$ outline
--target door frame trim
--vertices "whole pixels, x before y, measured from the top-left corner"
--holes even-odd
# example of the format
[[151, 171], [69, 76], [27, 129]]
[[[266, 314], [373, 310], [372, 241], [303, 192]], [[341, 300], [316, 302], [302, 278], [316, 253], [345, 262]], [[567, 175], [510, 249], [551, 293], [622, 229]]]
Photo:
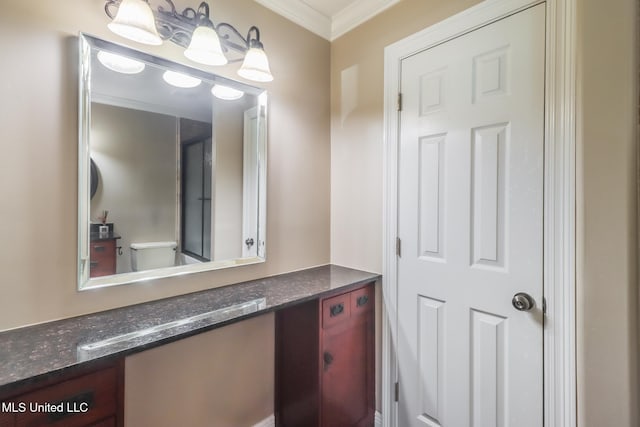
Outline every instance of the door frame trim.
[[543, 289], [546, 305], [546, 313], [544, 329], [544, 426], [549, 427], [575, 427], [577, 415], [576, 366], [576, 281], [576, 211], [575, 207], [576, 181], [576, 0], [486, 0], [475, 6], [386, 47], [384, 55], [384, 73], [383, 216], [383, 242], [382, 387], [381, 391], [383, 426], [393, 427], [397, 426], [397, 408], [394, 392], [397, 375], [396, 355], [397, 307], [397, 268], [396, 245], [398, 219], [397, 208], [399, 114], [397, 110], [400, 85], [400, 66], [402, 60], [414, 54], [535, 5], [546, 3], [544, 190], [544, 246]]

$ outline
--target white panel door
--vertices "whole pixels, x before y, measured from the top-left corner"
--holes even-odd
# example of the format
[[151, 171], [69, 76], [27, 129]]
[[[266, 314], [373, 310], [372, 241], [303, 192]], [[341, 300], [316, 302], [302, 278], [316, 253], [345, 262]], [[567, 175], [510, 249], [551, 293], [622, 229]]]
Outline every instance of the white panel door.
[[[398, 327], [399, 427], [428, 426], [463, 427], [543, 427], [543, 315], [542, 311], [543, 235], [543, 186], [545, 5], [539, 5], [402, 60], [401, 89], [404, 104], [400, 115], [399, 224], [402, 252], [398, 260]], [[531, 296], [535, 304], [531, 311], [517, 311], [511, 300], [520, 291]]]

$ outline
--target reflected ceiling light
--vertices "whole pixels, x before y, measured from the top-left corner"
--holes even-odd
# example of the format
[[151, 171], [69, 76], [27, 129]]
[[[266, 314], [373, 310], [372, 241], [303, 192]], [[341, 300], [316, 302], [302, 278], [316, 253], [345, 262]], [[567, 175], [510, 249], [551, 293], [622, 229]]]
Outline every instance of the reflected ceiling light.
[[154, 45], [158, 45], [162, 44], [162, 40], [157, 31], [153, 12], [149, 4], [144, 0], [122, 0], [118, 9], [117, 14], [111, 23], [108, 24], [108, 28], [113, 32], [128, 39], [145, 44]]
[[163, 79], [169, 84], [176, 87], [181, 88], [192, 88], [196, 87], [201, 84], [201, 80], [197, 78], [181, 73], [169, 70], [167, 70], [163, 75]]
[[119, 73], [128, 74], [136, 74], [141, 72], [146, 68], [144, 63], [130, 58], [105, 51], [99, 51], [97, 54], [97, 58], [102, 65], [111, 70]]
[[211, 89], [212, 94], [216, 97], [223, 100], [236, 100], [242, 98], [244, 94], [244, 92], [240, 90], [227, 86], [216, 84]]
[[[153, 11], [147, 0], [106, 0], [105, 13], [113, 20], [108, 26], [113, 32], [134, 41], [150, 44], [161, 44], [163, 40], [168, 40], [185, 48], [185, 56], [191, 60], [206, 65], [224, 65], [230, 62], [243, 62], [238, 74], [245, 79], [261, 82], [268, 82], [273, 80], [268, 61], [260, 36], [259, 28], [252, 26], [245, 37], [231, 25], [223, 22], [215, 25], [209, 17], [210, 7], [204, 0], [197, 9], [187, 8], [178, 13], [172, 0], [163, 0], [170, 5], [170, 11], [160, 6]], [[236, 56], [229, 60], [225, 54], [236, 52]], [[116, 6], [118, 13], [113, 13]]]

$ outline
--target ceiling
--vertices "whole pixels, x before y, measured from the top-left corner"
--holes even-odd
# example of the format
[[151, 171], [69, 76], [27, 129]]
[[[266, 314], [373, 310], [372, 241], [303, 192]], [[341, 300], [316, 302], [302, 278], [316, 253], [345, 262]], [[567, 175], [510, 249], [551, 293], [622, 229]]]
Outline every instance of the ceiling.
[[401, 0], [255, 0], [255, 1], [320, 36], [328, 40], [332, 41]]

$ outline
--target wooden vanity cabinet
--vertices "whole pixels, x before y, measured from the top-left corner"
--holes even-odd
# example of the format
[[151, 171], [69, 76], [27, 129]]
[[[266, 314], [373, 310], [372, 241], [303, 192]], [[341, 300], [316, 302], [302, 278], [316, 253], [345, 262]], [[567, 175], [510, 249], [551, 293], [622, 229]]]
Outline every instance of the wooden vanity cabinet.
[[276, 312], [276, 372], [276, 425], [280, 427], [372, 427], [374, 422], [375, 400], [375, 352], [374, 341], [375, 335], [374, 284], [370, 283], [352, 291], [286, 308]]
[[[0, 427], [35, 427], [46, 426], [69, 427], [124, 427], [124, 360], [101, 364], [90, 369], [86, 368], [74, 370], [31, 384], [0, 397], [2, 408], [0, 415]], [[62, 409], [62, 412], [47, 410], [47, 404]]]

